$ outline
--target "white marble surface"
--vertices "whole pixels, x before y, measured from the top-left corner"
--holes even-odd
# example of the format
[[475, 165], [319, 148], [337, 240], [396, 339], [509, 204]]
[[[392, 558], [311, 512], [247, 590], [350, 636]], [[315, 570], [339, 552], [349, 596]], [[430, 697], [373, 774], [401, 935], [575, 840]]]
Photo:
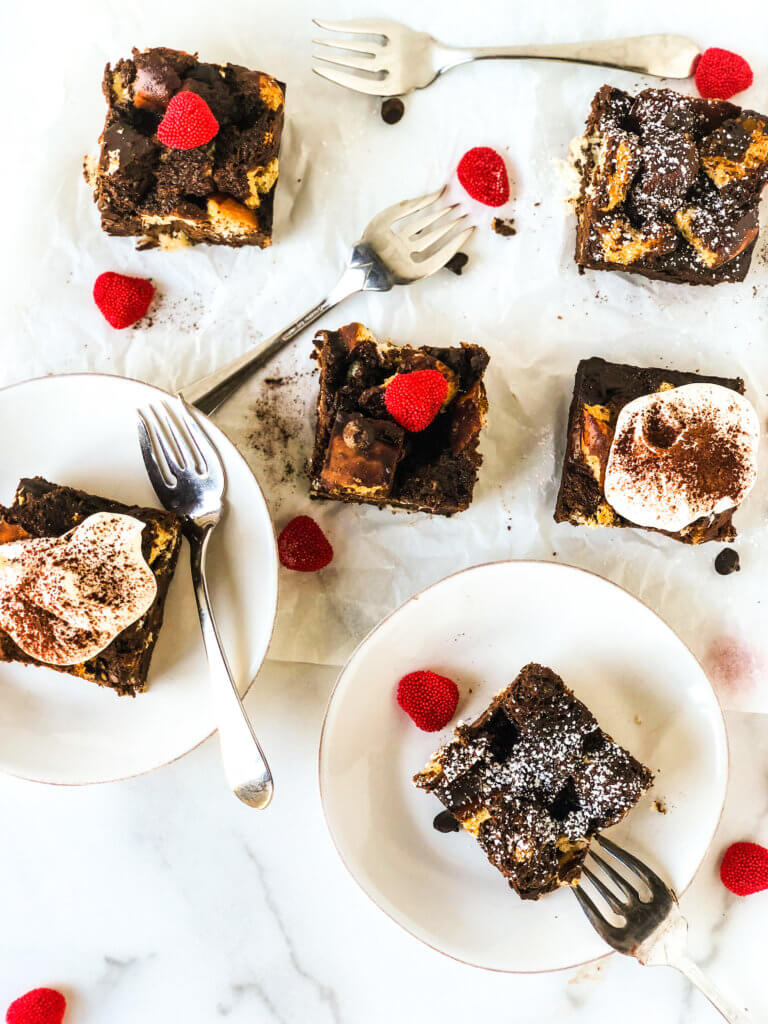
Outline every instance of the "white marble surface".
[[[713, 1024], [721, 1018], [672, 971], [640, 967], [618, 955], [579, 971], [532, 976], [492, 974], [458, 964], [419, 944], [375, 909], [344, 871], [325, 831], [317, 790], [316, 749], [326, 699], [335, 675], [326, 668], [271, 663], [247, 700], [279, 780], [274, 804], [264, 816], [248, 810], [227, 794], [212, 741], [167, 769], [122, 784], [62, 790], [0, 778], [0, 819], [3, 823], [0, 881], [0, 1010], [26, 989], [42, 984], [59, 985], [72, 1001], [67, 1024], [209, 1024], [219, 1020], [240, 1024], [387, 1024], [393, 1022], [490, 1020], [520, 1024], [549, 1021], [638, 1024]], [[731, 786], [724, 819], [707, 860], [682, 903], [691, 925], [691, 950], [721, 984], [744, 995], [759, 1021], [768, 1019], [764, 933], [768, 892], [740, 900], [723, 890], [716, 872], [722, 851], [731, 841], [747, 838], [768, 843], [768, 722], [765, 717], [733, 712], [728, 717], [733, 760]]]

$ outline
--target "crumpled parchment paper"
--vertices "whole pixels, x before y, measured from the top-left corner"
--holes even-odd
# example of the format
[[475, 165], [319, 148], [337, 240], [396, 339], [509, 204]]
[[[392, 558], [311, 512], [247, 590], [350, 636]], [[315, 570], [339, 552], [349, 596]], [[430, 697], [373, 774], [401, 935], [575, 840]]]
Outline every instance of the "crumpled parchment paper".
[[[282, 572], [279, 616], [271, 657], [339, 665], [371, 627], [413, 592], [467, 565], [503, 558], [551, 558], [593, 570], [628, 588], [667, 620], [702, 661], [726, 707], [768, 711], [768, 611], [763, 597], [768, 569], [766, 514], [767, 442], [757, 486], [736, 517], [742, 570], [724, 579], [713, 571], [718, 546], [689, 547], [643, 532], [578, 529], [552, 522], [574, 369], [584, 355], [743, 377], [763, 423], [768, 415], [767, 236], [761, 240], [746, 283], [703, 290], [604, 273], [578, 274], [572, 259], [574, 227], [556, 165], [582, 127], [593, 94], [605, 80], [634, 91], [649, 83], [636, 75], [541, 62], [492, 62], [455, 70], [429, 89], [407, 97], [404, 120], [389, 127], [379, 117], [379, 102], [332, 86], [310, 74], [311, 16], [345, 18], [382, 13], [370, 0], [339, 0], [321, 9], [305, 0], [279, 5], [250, 5], [232, 0], [118, 4], [71, 0], [67, 5], [12, 5], [0, 12], [0, 77], [6, 148], [0, 179], [4, 205], [0, 380], [5, 383], [52, 372], [95, 370], [129, 375], [173, 389], [220, 365], [309, 308], [334, 285], [347, 249], [373, 215], [388, 204], [449, 182], [460, 155], [472, 145], [490, 144], [505, 154], [512, 182], [512, 200], [499, 214], [514, 218], [517, 234], [504, 239], [490, 231], [491, 212], [467, 199], [453, 181], [452, 193], [479, 225], [461, 278], [443, 270], [429, 281], [384, 295], [353, 298], [317, 326], [362, 320], [379, 336], [416, 344], [453, 344], [472, 339], [489, 349], [489, 419], [482, 446], [485, 458], [472, 509], [450, 520], [309, 501], [303, 468], [311, 446], [316, 380], [310, 358], [312, 328], [216, 417], [248, 458], [265, 491], [278, 528], [294, 514], [307, 512], [318, 519], [336, 549], [332, 566], [315, 576]], [[172, 45], [268, 71], [287, 82], [288, 126], [282, 153], [275, 244], [268, 252], [205, 247], [172, 253], [136, 252], [131, 241], [105, 237], [81, 174], [82, 156], [95, 147], [105, 111], [99, 87], [103, 66], [135, 46]], [[768, 63], [757, 50], [768, 21], [764, 11], [731, 25], [726, 39], [719, 11], [689, 1], [670, 5], [652, 0], [635, 9], [607, 2], [576, 6], [553, 1], [521, 6], [490, 0], [473, 8], [428, 0], [419, 5], [390, 0], [386, 13], [456, 43], [559, 41], [668, 30], [741, 51], [752, 62], [756, 83], [740, 102], [768, 111]], [[90, 288], [98, 272], [109, 269], [151, 276], [160, 294], [147, 322], [121, 333], [109, 328], [93, 305]]]

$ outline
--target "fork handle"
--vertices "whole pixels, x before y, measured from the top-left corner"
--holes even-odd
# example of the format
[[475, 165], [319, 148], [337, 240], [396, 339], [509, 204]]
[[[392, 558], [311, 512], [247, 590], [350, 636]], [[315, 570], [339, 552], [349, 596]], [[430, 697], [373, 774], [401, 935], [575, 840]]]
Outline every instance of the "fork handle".
[[243, 802], [260, 810], [269, 804], [273, 791], [273, 781], [269, 767], [248, 718], [231, 672], [213, 614], [205, 573], [207, 550], [213, 527], [208, 526], [188, 534], [191, 552], [191, 569], [193, 585], [210, 673], [212, 694], [218, 728], [222, 759], [226, 776], [235, 795]]
[[181, 392], [183, 398], [206, 414], [211, 415], [251, 377], [284, 348], [303, 330], [348, 297], [362, 290], [367, 276], [361, 268], [348, 266], [340, 279], [329, 295], [281, 331], [260, 343], [228, 364], [184, 387]]
[[495, 59], [545, 59], [588, 64], [665, 77], [686, 78], [690, 76], [694, 60], [700, 51], [695, 43], [685, 37], [669, 35], [648, 35], [620, 39], [560, 44], [469, 48], [443, 47], [450, 59], [443, 70], [474, 60]]
[[754, 1019], [746, 1009], [738, 1007], [717, 988], [704, 973], [698, 965], [685, 954], [681, 954], [670, 960], [668, 965], [677, 969], [689, 980], [691, 984], [698, 988], [729, 1024], [751, 1024]]

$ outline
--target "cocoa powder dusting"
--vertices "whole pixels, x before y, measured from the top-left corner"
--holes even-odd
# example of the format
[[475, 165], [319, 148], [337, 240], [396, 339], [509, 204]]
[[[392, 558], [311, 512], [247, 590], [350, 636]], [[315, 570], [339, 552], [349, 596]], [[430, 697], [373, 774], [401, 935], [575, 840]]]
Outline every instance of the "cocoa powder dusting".
[[652, 406], [644, 423], [644, 435], [655, 450], [636, 445], [632, 432], [623, 433], [615, 442], [615, 452], [624, 468], [645, 485], [655, 485], [660, 495], [673, 483], [677, 491], [695, 505], [701, 502], [715, 502], [738, 495], [751, 467], [750, 454], [745, 449], [737, 427], [713, 423], [705, 420], [685, 426], [672, 422], [658, 406]]

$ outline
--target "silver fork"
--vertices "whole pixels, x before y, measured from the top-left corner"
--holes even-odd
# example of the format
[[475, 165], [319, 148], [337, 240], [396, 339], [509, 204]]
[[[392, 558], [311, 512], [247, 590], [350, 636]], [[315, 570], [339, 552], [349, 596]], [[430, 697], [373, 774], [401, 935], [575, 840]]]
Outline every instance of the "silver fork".
[[583, 867], [583, 873], [611, 910], [614, 916], [623, 919], [623, 925], [612, 924], [580, 884], [574, 885], [573, 890], [587, 917], [604, 940], [617, 951], [635, 957], [644, 965], [662, 965], [674, 967], [704, 994], [725, 1019], [733, 1024], [747, 1024], [753, 1017], [744, 1009], [739, 1008], [718, 991], [686, 953], [687, 922], [680, 912], [675, 894], [658, 875], [640, 860], [601, 835], [595, 841], [646, 887], [650, 894], [649, 900], [611, 864], [592, 849], [590, 855], [613, 886], [611, 887], [588, 866]]
[[265, 808], [273, 796], [273, 779], [266, 760], [246, 714], [215, 623], [206, 578], [206, 558], [210, 538], [221, 517], [226, 479], [220, 456], [205, 430], [180, 397], [138, 411], [138, 428], [140, 447], [149, 478], [162, 505], [182, 517], [184, 532], [190, 546], [192, 579], [209, 667], [223, 764], [231, 789], [241, 801], [257, 809]]
[[395, 204], [382, 211], [367, 225], [361, 238], [352, 248], [343, 274], [328, 296], [282, 331], [264, 341], [224, 367], [184, 387], [182, 393], [185, 400], [210, 415], [255, 373], [309, 325], [350, 296], [359, 292], [385, 292], [397, 285], [406, 285], [429, 276], [444, 266], [469, 238], [474, 228], [463, 226], [467, 215], [453, 216], [458, 204], [444, 205], [438, 203], [444, 192], [444, 188], [430, 194]]
[[[688, 78], [692, 74], [693, 62], [701, 51], [696, 43], [681, 35], [661, 34], [600, 41], [550, 45], [466, 48], [445, 45], [428, 34], [416, 31], [400, 23], [384, 19], [364, 19], [334, 22], [312, 19], [322, 29], [358, 37], [350, 40], [327, 37], [312, 42], [323, 49], [313, 58], [313, 72], [333, 82], [356, 91], [382, 97], [404, 95], [415, 89], [427, 87], [448, 70], [476, 60], [497, 59], [544, 59], [595, 65], [666, 78]], [[334, 55], [329, 48], [348, 52], [346, 56]]]

